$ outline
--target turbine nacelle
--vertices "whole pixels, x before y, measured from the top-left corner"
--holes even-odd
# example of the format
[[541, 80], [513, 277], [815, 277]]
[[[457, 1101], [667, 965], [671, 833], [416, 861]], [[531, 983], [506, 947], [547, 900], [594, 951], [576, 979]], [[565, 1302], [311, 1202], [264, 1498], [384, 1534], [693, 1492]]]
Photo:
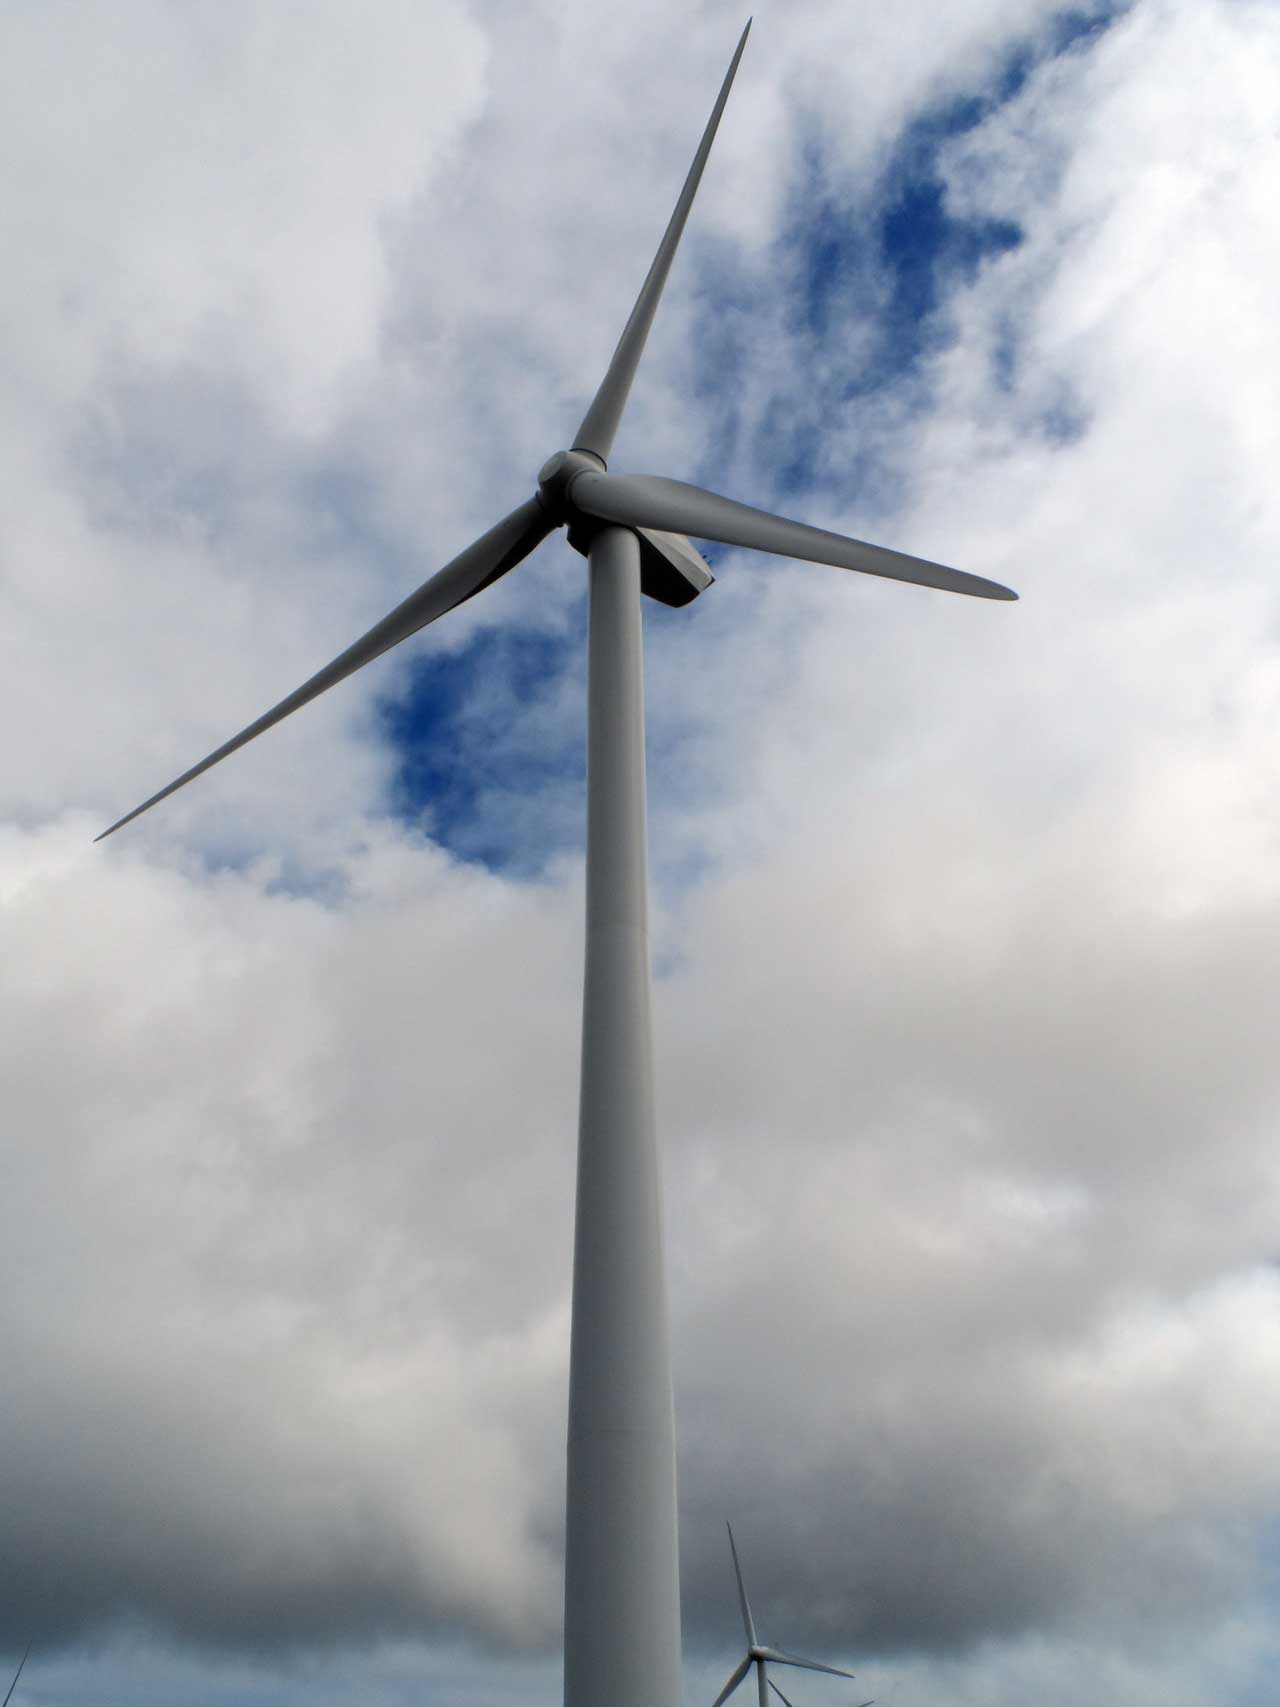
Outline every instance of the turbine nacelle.
[[[646, 596], [672, 607], [685, 606], [709, 587], [714, 579], [710, 567], [685, 535], [655, 527], [631, 525], [640, 542], [641, 590]], [[585, 557], [592, 538], [607, 521], [574, 502], [573, 489], [584, 474], [607, 475], [604, 459], [595, 452], [575, 448], [556, 452], [539, 470], [537, 499], [555, 526], [567, 524], [569, 544]]]

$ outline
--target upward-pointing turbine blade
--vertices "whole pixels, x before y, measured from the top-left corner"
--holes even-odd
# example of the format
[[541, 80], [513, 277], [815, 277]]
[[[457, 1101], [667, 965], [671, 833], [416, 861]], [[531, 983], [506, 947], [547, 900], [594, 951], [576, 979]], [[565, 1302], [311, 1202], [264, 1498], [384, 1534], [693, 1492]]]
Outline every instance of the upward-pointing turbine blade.
[[435, 574], [350, 647], [264, 715], [94, 839], [100, 841], [409, 636], [483, 590], [524, 559], [555, 526], [538, 500], [531, 498]]
[[14, 1692], [30, 1651], [31, 1641], [29, 1640], [9, 1688], [0, 1707], [7, 1707]]
[[749, 33], [750, 18], [740, 39], [683, 188], [660, 245], [614, 353], [605, 376], [581, 424], [572, 448], [593, 452], [607, 463], [613, 442], [664, 286], [690, 211]]
[[975, 575], [773, 515], [697, 487], [664, 477], [584, 471], [571, 483], [570, 500], [574, 507], [597, 519], [634, 527], [650, 527], [988, 599], [1016, 600], [1017, 594], [1005, 586]]
[[751, 1666], [752, 1662], [749, 1657], [742, 1661], [732, 1674], [711, 1707], [720, 1707], [729, 1698], [744, 1679]]
[[757, 1645], [757, 1639], [732, 1531], [731, 1525], [726, 1521], [743, 1622], [749, 1648], [754, 1649]]
[[827, 1664], [808, 1659], [774, 1648], [764, 1648], [757, 1650], [763, 1657], [774, 1662], [852, 1679], [855, 1674]]

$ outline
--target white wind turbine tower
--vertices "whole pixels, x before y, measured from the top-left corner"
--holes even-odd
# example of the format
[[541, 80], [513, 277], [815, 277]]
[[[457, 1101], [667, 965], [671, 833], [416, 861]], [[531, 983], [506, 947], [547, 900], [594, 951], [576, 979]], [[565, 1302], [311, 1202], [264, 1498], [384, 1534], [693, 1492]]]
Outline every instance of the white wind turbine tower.
[[[721, 1707], [745, 1679], [752, 1666], [756, 1666], [759, 1707], [769, 1707], [768, 1691], [771, 1687], [786, 1707], [793, 1707], [780, 1687], [768, 1675], [768, 1663], [775, 1663], [852, 1679], [854, 1674], [829, 1665], [759, 1643], [744, 1583], [731, 1525], [726, 1524], [732, 1557], [743, 1624], [747, 1642], [747, 1652], [716, 1698], [713, 1707]], [[874, 1707], [874, 1701], [866, 1701], [859, 1707]]]
[[569, 1403], [565, 1589], [565, 1703], [572, 1707], [672, 1707], [680, 1699], [680, 1631], [673, 1407], [658, 1157], [654, 1133], [642, 682], [641, 593], [679, 607], [709, 587], [713, 576], [685, 535], [990, 599], [1014, 599], [1012, 591], [983, 578], [775, 516], [673, 479], [608, 472], [608, 459], [633, 380], [751, 25], [747, 22], [669, 224], [601, 384], [568, 450], [554, 454], [539, 472], [537, 492], [432, 576], [377, 625], [267, 713], [102, 833], [107, 836], [333, 686], [515, 568], [560, 525], [589, 563], [586, 950]]

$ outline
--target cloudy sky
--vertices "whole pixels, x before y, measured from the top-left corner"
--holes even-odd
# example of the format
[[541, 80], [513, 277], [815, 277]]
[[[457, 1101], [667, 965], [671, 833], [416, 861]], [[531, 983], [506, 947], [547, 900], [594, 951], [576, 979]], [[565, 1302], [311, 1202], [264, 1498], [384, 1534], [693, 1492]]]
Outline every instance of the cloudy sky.
[[[719, 549], [716, 587], [684, 613], [647, 607], [656, 997], [674, 1313], [688, 1703], [708, 1702], [737, 1656], [737, 1622], [722, 1520], [732, 1517], [765, 1635], [845, 1661], [891, 1707], [1262, 1706], [1280, 1666], [1280, 505], [1280, 9], [1261, 0], [1156, 0], [1068, 14], [1035, 0], [794, 1], [762, 7], [614, 458], [1010, 582], [1023, 601], [1000, 606]], [[0, 1673], [34, 1643], [13, 1707], [180, 1701], [206, 1707], [550, 1707], [558, 1698], [564, 1428], [582, 905], [584, 566], [558, 535], [508, 579], [99, 848], [91, 836], [277, 699], [530, 491], [539, 462], [572, 435], [647, 266], [743, 20], [728, 4], [417, 3], [9, 0], [0, 28], [0, 705], [0, 1086]], [[796, 1707], [838, 1707], [848, 1687], [804, 1677]]]

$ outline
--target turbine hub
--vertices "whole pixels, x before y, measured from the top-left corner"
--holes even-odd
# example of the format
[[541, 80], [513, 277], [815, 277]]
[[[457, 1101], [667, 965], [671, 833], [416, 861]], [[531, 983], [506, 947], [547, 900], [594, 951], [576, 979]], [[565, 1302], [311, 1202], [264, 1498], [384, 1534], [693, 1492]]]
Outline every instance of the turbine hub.
[[586, 471], [601, 472], [606, 466], [603, 459], [588, 451], [572, 449], [557, 452], [546, 461], [538, 475], [539, 498], [548, 512], [558, 521], [567, 520], [570, 513], [570, 488], [578, 475]]

